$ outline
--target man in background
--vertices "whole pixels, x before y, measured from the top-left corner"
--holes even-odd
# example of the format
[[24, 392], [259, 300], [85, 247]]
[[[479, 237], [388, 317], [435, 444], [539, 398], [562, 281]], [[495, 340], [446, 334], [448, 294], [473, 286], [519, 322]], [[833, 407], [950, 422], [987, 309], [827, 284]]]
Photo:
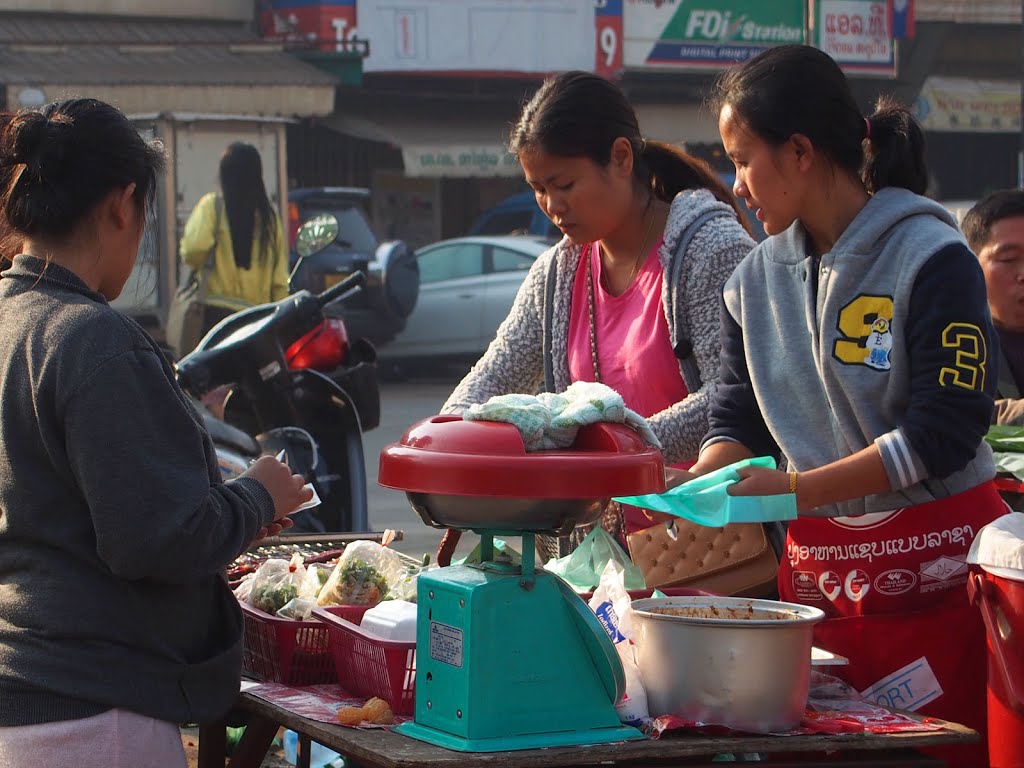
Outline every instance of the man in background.
[[962, 229], [983, 270], [987, 287], [989, 308], [1000, 339], [996, 404], [993, 419], [994, 424], [1024, 425], [1024, 306], [1024, 190], [1012, 189], [994, 192], [979, 202], [963, 217]]

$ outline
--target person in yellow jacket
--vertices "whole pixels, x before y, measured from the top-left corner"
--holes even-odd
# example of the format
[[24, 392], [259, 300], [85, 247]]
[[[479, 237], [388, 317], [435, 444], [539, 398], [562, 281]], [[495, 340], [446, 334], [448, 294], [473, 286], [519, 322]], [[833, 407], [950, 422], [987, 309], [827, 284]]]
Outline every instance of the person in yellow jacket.
[[236, 141], [228, 147], [221, 159], [219, 169], [220, 195], [211, 192], [201, 198], [188, 219], [179, 249], [180, 258], [195, 271], [202, 270], [211, 250], [215, 249], [214, 265], [210, 273], [203, 327], [203, 334], [224, 318], [247, 307], [281, 299], [288, 295], [288, 258], [281, 221], [269, 202], [263, 180], [261, 159], [256, 146]]

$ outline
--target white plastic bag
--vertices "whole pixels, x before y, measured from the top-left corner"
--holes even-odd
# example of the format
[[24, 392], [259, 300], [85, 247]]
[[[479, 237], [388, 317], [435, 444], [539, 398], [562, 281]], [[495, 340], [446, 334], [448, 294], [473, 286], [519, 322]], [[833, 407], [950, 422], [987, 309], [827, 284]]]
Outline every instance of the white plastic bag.
[[646, 694], [635, 659], [633, 645], [631, 641], [633, 628], [632, 601], [625, 587], [625, 571], [619, 563], [610, 559], [601, 574], [599, 584], [589, 602], [589, 606], [594, 612], [614, 643], [622, 663], [626, 682], [626, 691], [623, 699], [614, 706], [622, 723], [638, 726], [650, 717]]

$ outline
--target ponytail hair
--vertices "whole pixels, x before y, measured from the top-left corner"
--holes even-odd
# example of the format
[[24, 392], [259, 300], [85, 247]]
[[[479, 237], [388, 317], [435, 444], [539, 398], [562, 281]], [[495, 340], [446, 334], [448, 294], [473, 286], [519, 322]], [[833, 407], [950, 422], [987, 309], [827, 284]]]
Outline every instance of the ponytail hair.
[[707, 162], [665, 142], [643, 140], [641, 152], [634, 164], [634, 175], [650, 186], [655, 196], [666, 202], [671, 202], [679, 192], [694, 189], [705, 189], [712, 193], [717, 199], [733, 208], [739, 222], [748, 233], [752, 234], [749, 223], [742, 213], [734, 196]]
[[866, 119], [866, 135], [864, 145], [864, 160], [861, 169], [861, 177], [869, 192], [874, 193], [885, 187], [902, 187], [918, 194], [924, 194], [928, 181], [927, 170], [924, 157], [925, 138], [922, 128], [907, 108], [890, 97], [882, 96], [877, 100], [874, 113]]
[[147, 143], [127, 118], [112, 105], [93, 99], [69, 99], [49, 104], [39, 109], [22, 109], [9, 119], [0, 134], [0, 206], [4, 219], [4, 250], [11, 241], [17, 248], [24, 237], [58, 240], [69, 235], [109, 192], [135, 184], [134, 198], [140, 212], [144, 212], [154, 197], [157, 177], [164, 166], [163, 147], [157, 142]]
[[731, 193], [707, 163], [667, 143], [647, 140], [642, 137], [635, 112], [622, 90], [612, 82], [589, 72], [571, 71], [547, 79], [525, 105], [510, 137], [508, 151], [517, 156], [534, 148], [558, 157], [586, 157], [603, 168], [610, 163], [613, 143], [620, 137], [629, 140], [634, 156], [633, 175], [637, 182], [665, 202], [671, 202], [679, 192], [692, 189], [707, 189], [718, 199], [732, 207], [741, 225], [750, 233], [749, 224]]
[[908, 109], [889, 97], [880, 97], [870, 118], [863, 117], [841, 68], [829, 55], [813, 47], [801, 45], [783, 45], [768, 49], [742, 65], [726, 71], [717, 81], [713, 103], [716, 113], [728, 104], [751, 132], [772, 146], [780, 146], [795, 134], [803, 135], [834, 165], [859, 176], [871, 194], [885, 187], [901, 187], [922, 195], [927, 185], [923, 131]]

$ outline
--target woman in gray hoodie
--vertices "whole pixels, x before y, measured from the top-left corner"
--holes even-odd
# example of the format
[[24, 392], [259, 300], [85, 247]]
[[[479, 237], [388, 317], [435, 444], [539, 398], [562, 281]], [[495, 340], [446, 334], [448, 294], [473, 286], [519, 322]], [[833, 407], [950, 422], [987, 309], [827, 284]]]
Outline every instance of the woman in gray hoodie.
[[[851, 658], [840, 674], [870, 700], [985, 728], [985, 639], [979, 612], [967, 603], [965, 556], [978, 529], [1007, 511], [993, 485], [994, 461], [984, 438], [993, 406], [995, 337], [981, 268], [947, 210], [922, 195], [926, 184], [922, 130], [906, 108], [882, 98], [871, 115], [863, 117], [838, 66], [827, 54], [808, 46], [780, 46], [725, 74], [719, 86], [720, 133], [737, 172], [735, 189], [772, 235], [743, 261], [725, 287], [721, 379], [711, 407], [711, 429], [692, 472], [700, 474], [756, 454], [782, 454], [789, 471], [749, 469], [729, 492], [740, 495], [795, 494], [800, 517], [791, 523], [778, 583], [782, 598], [819, 607], [827, 614], [814, 635], [820, 646]], [[984, 745], [946, 754], [955, 764], [984, 765]]]

